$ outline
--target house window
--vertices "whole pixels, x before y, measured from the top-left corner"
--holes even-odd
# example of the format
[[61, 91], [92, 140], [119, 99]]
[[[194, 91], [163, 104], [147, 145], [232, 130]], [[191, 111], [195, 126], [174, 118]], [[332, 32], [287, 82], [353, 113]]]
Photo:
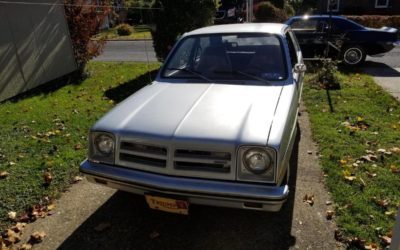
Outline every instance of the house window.
[[388, 8], [389, 2], [389, 0], [375, 0], [375, 8]]
[[339, 11], [340, 1], [341, 0], [327, 0], [327, 10], [328, 12], [332, 11], [333, 12], [337, 12]]

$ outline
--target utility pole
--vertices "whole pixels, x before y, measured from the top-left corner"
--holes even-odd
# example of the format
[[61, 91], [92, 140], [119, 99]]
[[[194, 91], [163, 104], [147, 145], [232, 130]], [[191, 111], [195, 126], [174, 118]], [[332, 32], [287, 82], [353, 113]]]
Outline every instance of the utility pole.
[[252, 22], [253, 18], [253, 0], [246, 0], [246, 22]]

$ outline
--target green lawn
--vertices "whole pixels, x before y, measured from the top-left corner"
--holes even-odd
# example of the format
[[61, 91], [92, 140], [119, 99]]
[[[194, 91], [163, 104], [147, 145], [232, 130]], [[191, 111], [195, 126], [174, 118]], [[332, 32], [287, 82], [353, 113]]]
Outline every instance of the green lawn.
[[[8, 224], [7, 217], [8, 212], [13, 211], [20, 213], [30, 206], [39, 203], [44, 196], [56, 197], [71, 183], [71, 179], [78, 174], [78, 167], [80, 163], [86, 156], [88, 130], [94, 123], [98, 119], [118, 102], [149, 82], [148, 67], [144, 64], [132, 63], [105, 63], [91, 62], [87, 67], [89, 77], [79, 84], [70, 84], [47, 93], [38, 91], [23, 99], [5, 102], [0, 105], [0, 173], [5, 171], [10, 174], [5, 178], [0, 178], [0, 229]], [[46, 170], [49, 170], [53, 177], [52, 183], [46, 187], [43, 175]], [[160, 64], [151, 64], [149, 69], [153, 70], [158, 68]]]
[[125, 36], [119, 36], [115, 28], [109, 28], [111, 29], [101, 31], [101, 32], [93, 37], [93, 39], [97, 39], [116, 40], [129, 40], [148, 39], [152, 39], [150, 27], [145, 25], [136, 25], [138, 26], [134, 26], [134, 31], [131, 35]]
[[[338, 74], [341, 84], [341, 89], [328, 91], [312, 87], [309, 83], [305, 85], [303, 96], [311, 120], [313, 135], [319, 146], [321, 156], [320, 160], [327, 177], [326, 182], [336, 204], [336, 212], [337, 222], [345, 238], [352, 238], [357, 237], [370, 243], [383, 243], [380, 237], [389, 234], [394, 225], [396, 213], [400, 203], [400, 106], [398, 102], [374, 83], [372, 78], [366, 75], [354, 73], [344, 73]], [[353, 240], [354, 245], [358, 244], [358, 240]]]

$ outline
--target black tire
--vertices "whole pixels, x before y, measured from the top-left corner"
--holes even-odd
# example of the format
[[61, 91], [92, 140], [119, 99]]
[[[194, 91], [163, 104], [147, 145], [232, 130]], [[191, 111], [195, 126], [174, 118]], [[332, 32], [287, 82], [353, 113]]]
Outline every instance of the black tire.
[[350, 46], [345, 46], [341, 51], [341, 59], [345, 65], [352, 66], [356, 66], [361, 64], [365, 62], [366, 57], [366, 53], [364, 49], [361, 46], [357, 45], [348, 45]]

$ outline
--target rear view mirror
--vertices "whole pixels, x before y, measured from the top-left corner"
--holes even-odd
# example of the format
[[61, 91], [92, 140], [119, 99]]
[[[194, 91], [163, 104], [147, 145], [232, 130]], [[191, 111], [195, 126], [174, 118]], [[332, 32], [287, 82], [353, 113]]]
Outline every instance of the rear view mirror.
[[294, 65], [294, 72], [297, 73], [302, 73], [306, 71], [307, 69], [306, 65], [302, 63], [298, 63]]

